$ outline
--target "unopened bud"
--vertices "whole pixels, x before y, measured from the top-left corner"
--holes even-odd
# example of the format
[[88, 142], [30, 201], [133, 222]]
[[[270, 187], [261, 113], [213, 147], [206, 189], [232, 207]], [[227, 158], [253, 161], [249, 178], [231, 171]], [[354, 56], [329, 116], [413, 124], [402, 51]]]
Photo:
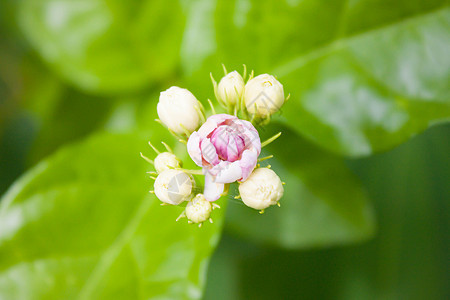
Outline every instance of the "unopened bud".
[[161, 93], [157, 106], [157, 110], [159, 118], [169, 129], [178, 134], [182, 134], [186, 132], [192, 133], [200, 124], [200, 119], [199, 112], [200, 106], [198, 101], [196, 98], [189, 90], [174, 86]]
[[236, 71], [234, 71], [229, 73], [221, 79], [218, 85], [218, 96], [223, 103], [227, 104], [234, 105], [239, 102], [239, 100], [242, 96], [244, 89], [245, 84], [243, 79], [241, 75]]
[[195, 223], [200, 223], [205, 221], [209, 219], [212, 210], [212, 206], [210, 202], [206, 200], [203, 194], [198, 194], [190, 201], [189, 201], [186, 207], [185, 212], [187, 219]]
[[282, 183], [279, 177], [273, 170], [266, 168], [256, 168], [248, 179], [239, 185], [239, 191], [243, 202], [248, 206], [255, 209], [261, 210], [277, 203], [283, 195], [284, 191]]
[[276, 78], [268, 74], [262, 74], [249, 80], [245, 86], [244, 99], [245, 105], [248, 112], [262, 118], [268, 117], [278, 111], [284, 103], [285, 100], [283, 86]]
[[154, 186], [154, 191], [159, 200], [168, 204], [177, 205], [184, 201], [190, 200], [193, 184], [193, 177], [183, 171], [170, 169], [164, 171], [158, 175], [155, 181]]
[[181, 162], [173, 153], [167, 152], [163, 152], [159, 154], [158, 154], [156, 158], [154, 160], [154, 165], [157, 172], [160, 173], [164, 171], [169, 169], [180, 168], [181, 166]]

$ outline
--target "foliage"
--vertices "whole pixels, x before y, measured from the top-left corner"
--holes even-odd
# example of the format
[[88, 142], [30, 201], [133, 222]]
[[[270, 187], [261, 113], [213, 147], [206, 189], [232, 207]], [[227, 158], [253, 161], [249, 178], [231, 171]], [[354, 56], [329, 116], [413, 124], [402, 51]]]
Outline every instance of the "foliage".
[[[22, 151], [30, 144], [27, 160], [34, 162], [45, 159], [25, 173], [2, 198], [0, 213], [0, 295], [5, 298], [126, 298], [201, 298], [209, 258], [220, 237], [223, 222], [228, 233], [249, 240], [289, 249], [300, 249], [350, 243], [370, 238], [375, 230], [373, 210], [363, 186], [346, 165], [343, 156], [358, 157], [390, 149], [429, 127], [450, 118], [449, 86], [450, 70], [448, 29], [450, 14], [447, 1], [406, 1], [366, 0], [360, 1], [234, 0], [133, 1], [99, 0], [92, 1], [11, 0], [0, 3], [0, 53], [9, 62], [0, 64], [0, 86], [1, 104], [2, 165], [6, 166], [8, 155], [17, 145], [2, 144], [22, 128], [15, 125], [26, 120], [36, 134], [21, 135]], [[159, 209], [156, 199], [147, 193], [152, 183], [144, 177], [148, 166], [136, 155], [145, 148], [145, 139], [160, 140], [163, 128], [153, 122], [158, 92], [174, 84], [189, 88], [201, 101], [213, 96], [208, 73], [219, 74], [221, 63], [236, 69], [243, 63], [261, 73], [267, 72], [278, 76], [291, 98], [264, 136], [281, 127], [283, 137], [267, 151], [277, 155], [270, 163], [276, 166], [287, 185], [281, 208], [271, 208], [262, 216], [229, 199], [221, 199], [222, 208], [213, 217], [216, 222], [199, 229], [174, 220], [181, 211], [177, 208]], [[17, 172], [2, 166], [1, 178]]]

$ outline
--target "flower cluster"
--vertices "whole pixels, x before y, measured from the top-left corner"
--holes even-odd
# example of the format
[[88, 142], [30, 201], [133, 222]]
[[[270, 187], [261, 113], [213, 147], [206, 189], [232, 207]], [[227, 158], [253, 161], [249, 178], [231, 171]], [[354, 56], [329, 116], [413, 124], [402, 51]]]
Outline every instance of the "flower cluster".
[[[217, 83], [211, 74], [215, 97], [226, 113], [217, 113], [213, 103], [208, 99], [211, 114], [208, 118], [203, 106], [189, 90], [173, 86], [161, 93], [157, 107], [158, 117], [157, 121], [164, 125], [177, 140], [184, 144], [191, 159], [201, 169], [191, 170], [182, 168], [182, 162], [167, 144], [162, 142], [167, 151], [161, 152], [149, 142], [157, 155], [154, 161], [140, 153], [142, 157], [154, 166], [156, 172], [149, 172], [154, 180], [154, 193], [163, 205], [178, 205], [186, 203], [185, 209], [178, 219], [186, 217], [189, 223], [198, 223], [200, 227], [207, 220], [212, 221], [210, 216], [213, 209], [220, 207], [213, 202], [227, 194], [231, 183], [237, 182], [240, 195], [233, 198], [241, 199], [244, 204], [263, 213], [265, 209], [272, 205], [280, 205], [279, 201], [283, 195], [283, 183], [270, 166], [261, 167], [260, 162], [273, 156], [259, 158], [261, 149], [279, 137], [280, 133], [261, 143], [257, 127], [269, 124], [272, 115], [278, 111], [288, 98], [285, 98], [282, 84], [273, 75], [265, 74], [254, 77], [252, 71], [246, 83], [246, 69], [244, 65], [244, 76], [235, 71], [228, 73], [224, 67], [225, 76]], [[197, 186], [195, 176], [204, 176], [204, 187]]]

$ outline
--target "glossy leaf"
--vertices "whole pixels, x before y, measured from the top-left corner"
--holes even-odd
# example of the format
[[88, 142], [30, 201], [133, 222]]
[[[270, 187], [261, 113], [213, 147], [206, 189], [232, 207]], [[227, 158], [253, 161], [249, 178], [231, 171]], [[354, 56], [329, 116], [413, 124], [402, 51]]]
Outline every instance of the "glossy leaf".
[[218, 1], [216, 26], [215, 53], [203, 57], [203, 67], [198, 67], [197, 79], [188, 78], [199, 90], [205, 74], [212, 70], [218, 78], [220, 74], [220, 65], [223, 61], [230, 69], [240, 69], [243, 62], [258, 73], [271, 73], [277, 76], [284, 85], [286, 93], [291, 93], [291, 101], [283, 108], [282, 117], [290, 127], [321, 146], [340, 154], [355, 156], [365, 155], [392, 148], [437, 122], [450, 119], [450, 91], [448, 83], [450, 79], [450, 60], [447, 51], [450, 47], [450, 39], [448, 33], [450, 10], [446, 1], [436, 0], [389, 1], [385, 0], [340, 1], [294, 0], [286, 1], [256, 0], [238, 0], [234, 1]]
[[19, 3], [20, 24], [27, 38], [49, 64], [68, 81], [85, 90], [93, 92], [110, 93], [130, 91], [144, 87], [152, 80], [160, 81], [173, 72], [178, 57], [184, 22], [184, 16], [178, 3], [167, 5], [165, 1], [134, 1], [128, 2], [113, 0], [100, 0], [64, 1], [48, 0], [40, 1], [26, 0]]
[[[152, 168], [139, 157], [139, 151], [149, 152], [145, 140], [134, 135], [103, 134], [76, 145], [66, 148], [39, 164], [13, 185], [2, 201], [0, 216], [0, 299], [92, 299], [183, 298], [197, 299], [201, 297], [205, 274], [211, 252], [219, 240], [224, 208], [213, 212], [214, 224], [206, 224], [201, 228], [190, 225], [185, 221], [175, 222], [176, 217], [182, 212], [183, 207], [161, 207], [159, 201], [147, 191], [154, 185], [145, 173]], [[162, 137], [152, 134], [153, 139]]]
[[239, 201], [233, 201], [229, 207], [227, 217], [227, 228], [233, 232], [248, 239], [289, 248], [305, 248], [348, 243], [366, 239], [372, 235], [374, 230], [374, 217], [372, 208], [361, 185], [346, 166], [342, 159], [323, 151], [285, 128], [278, 128], [283, 132], [282, 136], [268, 147], [267, 152], [276, 156], [267, 162], [286, 184], [284, 197], [280, 200], [281, 207], [274, 206], [269, 208], [261, 215], [255, 210], [246, 207]]
[[284, 115], [292, 127], [328, 149], [347, 155], [365, 155], [378, 151], [388, 149], [406, 140], [415, 133], [420, 132], [436, 122], [450, 118], [450, 103], [448, 83], [450, 76], [450, 61], [446, 52], [450, 44], [447, 30], [450, 14], [448, 9], [441, 9], [427, 14], [409, 18], [372, 31], [361, 33], [351, 37], [339, 40], [292, 62], [279, 70], [280, 77], [286, 84], [288, 90], [294, 95], [289, 109], [284, 110]]

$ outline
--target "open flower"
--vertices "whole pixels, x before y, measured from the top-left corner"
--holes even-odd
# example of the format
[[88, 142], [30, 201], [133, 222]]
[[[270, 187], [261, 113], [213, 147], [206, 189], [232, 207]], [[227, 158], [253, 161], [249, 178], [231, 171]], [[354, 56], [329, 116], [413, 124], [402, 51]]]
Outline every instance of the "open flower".
[[258, 157], [261, 150], [261, 144], [258, 132], [251, 123], [233, 116], [225, 114], [217, 114], [208, 118], [198, 131], [192, 133], [188, 141], [187, 146], [189, 154], [195, 163], [203, 168], [205, 176], [205, 187], [204, 196], [209, 201], [214, 201], [218, 199], [224, 190], [224, 184], [233, 182], [246, 180], [256, 166]]

